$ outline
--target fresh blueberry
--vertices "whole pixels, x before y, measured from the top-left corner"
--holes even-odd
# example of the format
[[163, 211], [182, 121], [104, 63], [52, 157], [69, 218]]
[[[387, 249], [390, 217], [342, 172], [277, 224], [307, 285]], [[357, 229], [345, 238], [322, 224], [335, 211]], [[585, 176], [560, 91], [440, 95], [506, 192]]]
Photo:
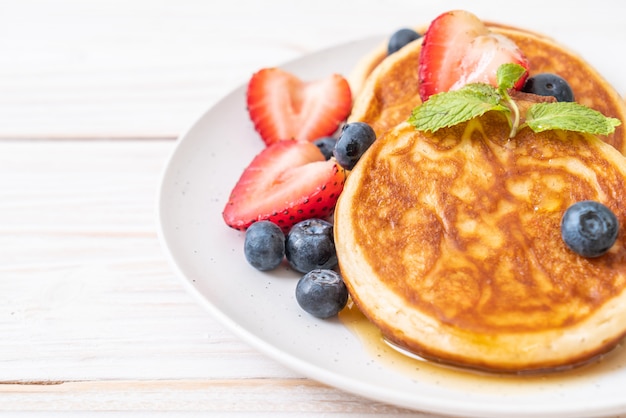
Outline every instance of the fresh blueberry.
[[600, 256], [607, 252], [613, 245], [617, 238], [619, 226], [618, 220], [612, 211], [607, 207], [599, 202], [586, 200], [578, 202], [569, 207], [565, 212], [562, 218], [561, 225], [561, 229], [562, 239], [571, 250], [585, 257], [591, 258]]
[[376, 134], [372, 127], [366, 123], [362, 122], [354, 122], [344, 125], [340, 136], [334, 149], [334, 155], [338, 163], [344, 168], [348, 170], [352, 170], [358, 161], [365, 152], [373, 143], [376, 139]]
[[333, 137], [322, 137], [317, 139], [313, 142], [320, 150], [326, 159], [327, 161], [331, 158], [333, 154], [333, 150], [337, 141], [337, 139]]
[[337, 266], [337, 258], [333, 233], [333, 226], [330, 222], [320, 219], [313, 218], [302, 221], [294, 225], [289, 232], [286, 239], [285, 248], [285, 254], [288, 261], [292, 268], [302, 273], [306, 273], [315, 269], [331, 269]]
[[568, 82], [559, 76], [551, 73], [541, 73], [530, 77], [526, 80], [522, 90], [523, 92], [532, 93], [543, 96], [554, 96], [558, 102], [574, 102], [574, 94]]
[[285, 236], [281, 229], [275, 224], [269, 221], [259, 221], [252, 224], [246, 231], [244, 243], [244, 254], [250, 265], [259, 270], [264, 271], [272, 270], [278, 267], [281, 263], [285, 255]]
[[389, 40], [387, 50], [389, 55], [396, 52], [409, 43], [421, 37], [419, 33], [411, 29], [407, 28], [403, 28], [393, 33]]
[[296, 299], [301, 308], [308, 313], [318, 318], [326, 319], [336, 315], [346, 306], [348, 299], [348, 291], [342, 278], [336, 271], [327, 269], [317, 269], [309, 272], [300, 279], [297, 284], [295, 293]]

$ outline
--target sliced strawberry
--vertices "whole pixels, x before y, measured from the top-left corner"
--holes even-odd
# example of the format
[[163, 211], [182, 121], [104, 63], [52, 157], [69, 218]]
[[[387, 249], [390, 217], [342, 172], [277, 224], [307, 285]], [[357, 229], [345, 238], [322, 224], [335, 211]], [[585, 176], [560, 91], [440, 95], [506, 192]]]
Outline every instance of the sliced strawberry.
[[223, 213], [224, 220], [228, 226], [242, 231], [254, 222], [262, 220], [270, 220], [287, 232], [293, 224], [308, 218], [323, 218], [331, 214], [334, 209], [337, 199], [342, 190], [345, 179], [345, 171], [332, 159], [326, 160], [317, 146], [310, 142], [287, 140], [273, 143], [256, 156], [245, 170], [232, 191]]
[[528, 74], [529, 63], [526, 57], [513, 41], [502, 35], [491, 32], [474, 14], [461, 10], [455, 10], [442, 14], [432, 21], [423, 38], [419, 66], [420, 96], [423, 102], [434, 94], [457, 89], [467, 84], [476, 82], [487, 83], [497, 86], [496, 72], [500, 65], [506, 63], [513, 63], [521, 65], [527, 69], [526, 74], [514, 85], [517, 90], [521, 89]]
[[340, 123], [347, 118], [352, 106], [352, 94], [347, 80], [338, 74], [334, 74], [320, 80], [305, 82], [288, 72], [277, 68], [265, 68], [254, 74], [249, 82], [247, 92], [247, 107], [252, 122], [266, 144], [270, 144], [277, 141], [292, 139], [303, 141], [312, 141], [318, 138], [331, 135], [336, 131]]

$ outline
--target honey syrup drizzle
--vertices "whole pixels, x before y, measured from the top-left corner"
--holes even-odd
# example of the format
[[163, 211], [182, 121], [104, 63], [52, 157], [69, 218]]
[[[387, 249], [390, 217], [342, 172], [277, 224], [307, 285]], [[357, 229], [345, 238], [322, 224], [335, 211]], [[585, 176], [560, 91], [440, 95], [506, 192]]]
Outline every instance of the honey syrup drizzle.
[[571, 386], [588, 384], [615, 370], [626, 368], [626, 350], [623, 343], [609, 353], [594, 359], [586, 364], [568, 369], [549, 372], [537, 372], [520, 374], [487, 372], [448, 365], [429, 360], [404, 350], [385, 340], [381, 333], [361, 312], [350, 300], [347, 306], [339, 314], [339, 321], [357, 337], [374, 360], [391, 369], [413, 380], [430, 379], [437, 383], [444, 382], [448, 387], [464, 390], [474, 390], [478, 388], [503, 393], [514, 386], [516, 393], [521, 389], [543, 391], [548, 385], [552, 387], [557, 386], [564, 389]]

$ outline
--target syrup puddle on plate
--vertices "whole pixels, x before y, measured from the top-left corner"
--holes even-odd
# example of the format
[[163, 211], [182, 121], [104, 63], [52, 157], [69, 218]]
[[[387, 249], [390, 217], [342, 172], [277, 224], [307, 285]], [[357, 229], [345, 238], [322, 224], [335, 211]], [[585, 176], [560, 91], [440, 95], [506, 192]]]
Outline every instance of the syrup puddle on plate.
[[339, 317], [342, 324], [358, 337], [367, 352], [379, 363], [416, 381], [428, 379], [439, 384], [445, 382], [447, 387], [468, 391], [476, 390], [478, 388], [507, 394], [512, 387], [518, 395], [521, 389], [542, 391], [555, 386], [564, 389], [573, 386], [595, 384], [605, 374], [626, 367], [626, 350], [623, 343], [610, 352], [583, 365], [566, 370], [540, 373], [515, 374], [509, 373], [502, 374], [473, 370], [439, 363], [425, 359], [404, 350], [385, 340], [378, 329], [370, 322], [350, 300], [345, 308], [340, 312]]

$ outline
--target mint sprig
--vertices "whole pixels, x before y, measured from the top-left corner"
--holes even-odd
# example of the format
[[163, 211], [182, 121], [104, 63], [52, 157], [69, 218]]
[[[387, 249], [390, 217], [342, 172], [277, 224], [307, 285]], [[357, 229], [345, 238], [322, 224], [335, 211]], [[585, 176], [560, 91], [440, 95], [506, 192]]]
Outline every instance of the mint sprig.
[[556, 103], [539, 103], [531, 106], [527, 112], [525, 124], [531, 128], [534, 132], [538, 132], [555, 129], [583, 132], [600, 135], [608, 135], [614, 132], [615, 128], [620, 125], [619, 119], [606, 117], [600, 112], [578, 104], [570, 102], [560, 102]]
[[618, 119], [607, 117], [596, 111], [578, 103], [568, 102], [536, 103], [529, 107], [525, 115], [525, 122], [520, 125], [520, 109], [508, 92], [526, 72], [525, 68], [517, 64], [502, 64], [497, 71], [497, 88], [485, 83], [474, 83], [466, 85], [457, 90], [435, 94], [412, 111], [408, 121], [418, 130], [434, 132], [442, 128], [453, 126], [480, 116], [490, 111], [498, 111], [506, 115], [509, 121], [511, 139], [515, 136], [518, 130], [527, 127], [536, 132], [558, 129], [601, 135], [610, 135], [621, 123]]
[[518, 80], [526, 73], [526, 69], [520, 65], [509, 63], [507, 63], [499, 66], [496, 74], [496, 78], [498, 86], [497, 90], [499, 94], [506, 102], [513, 113], [513, 119], [510, 123], [511, 131], [509, 137], [511, 138], [515, 136], [520, 122], [520, 115], [519, 108], [509, 94], [508, 90], [514, 87]]
[[428, 100], [413, 111], [409, 120], [418, 130], [435, 131], [444, 127], [449, 127], [480, 116], [491, 110], [509, 112], [509, 108], [501, 103], [501, 97], [491, 85], [475, 83], [467, 85], [458, 90], [433, 95]]
[[496, 78], [498, 86], [498, 91], [506, 94], [507, 90], [514, 87], [517, 82], [525, 73], [526, 69], [520, 65], [511, 63], [507, 63], [499, 66], [497, 70]]

